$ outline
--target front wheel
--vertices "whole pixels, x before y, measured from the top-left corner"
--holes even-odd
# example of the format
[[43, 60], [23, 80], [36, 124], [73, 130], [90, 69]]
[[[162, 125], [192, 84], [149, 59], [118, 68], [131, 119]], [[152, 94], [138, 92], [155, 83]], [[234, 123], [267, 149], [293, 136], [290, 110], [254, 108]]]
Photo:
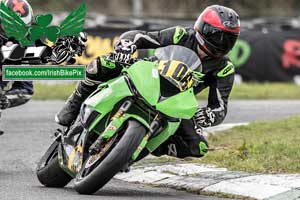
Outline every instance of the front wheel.
[[[108, 152], [107, 156], [100, 162], [92, 162], [95, 164], [90, 164], [91, 156], [87, 159], [80, 171], [77, 175], [74, 183], [74, 187], [77, 192], [81, 194], [90, 194], [94, 193], [101, 188], [116, 174], [127, 164], [129, 163], [134, 152], [136, 150], [146, 134], [146, 130], [143, 125], [136, 121], [130, 120], [128, 122], [128, 126], [123, 135], [119, 141], [116, 138], [111, 139], [112, 143], [107, 148], [106, 152]], [[116, 145], [112, 144], [116, 141], [118, 141]], [[106, 153], [102, 154], [105, 155]]]
[[58, 152], [59, 142], [55, 141], [53, 143], [48, 149], [39, 162], [38, 165], [36, 172], [37, 176], [38, 179], [41, 184], [47, 187], [56, 187], [60, 188], [63, 187], [69, 183], [72, 179], [72, 177], [63, 170], [59, 165], [58, 156]]

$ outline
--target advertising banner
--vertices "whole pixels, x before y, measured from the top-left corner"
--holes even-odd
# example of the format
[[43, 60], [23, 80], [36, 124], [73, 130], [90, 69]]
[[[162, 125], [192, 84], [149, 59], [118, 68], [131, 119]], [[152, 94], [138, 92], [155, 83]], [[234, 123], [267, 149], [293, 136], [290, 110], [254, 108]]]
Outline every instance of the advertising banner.
[[[265, 29], [251, 29], [242, 31], [240, 38], [233, 49], [229, 54], [229, 56], [235, 65], [237, 74], [241, 75], [244, 81], [252, 81], [263, 82], [265, 81], [274, 82], [293, 81], [295, 77], [300, 75], [300, 29], [288, 29], [284, 30], [280, 29]], [[106, 54], [113, 51], [113, 45], [121, 34], [130, 29], [121, 29], [113, 28], [98, 27], [86, 29], [88, 34], [87, 51], [82, 57], [78, 58], [78, 64], [87, 64], [94, 58], [100, 55]], [[142, 50], [137, 53], [139, 57], [153, 55], [153, 50]]]
[[299, 34], [300, 30], [296, 29], [290, 29], [288, 30], [249, 30], [242, 32], [240, 39], [230, 53], [229, 56], [237, 68], [237, 73], [241, 75], [244, 81], [293, 81], [295, 77], [300, 75], [300, 36]]

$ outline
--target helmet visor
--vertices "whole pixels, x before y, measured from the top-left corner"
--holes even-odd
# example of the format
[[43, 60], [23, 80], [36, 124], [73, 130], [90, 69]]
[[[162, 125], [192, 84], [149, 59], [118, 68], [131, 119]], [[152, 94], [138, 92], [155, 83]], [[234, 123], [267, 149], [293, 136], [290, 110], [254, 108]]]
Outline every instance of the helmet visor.
[[227, 54], [233, 47], [238, 37], [238, 34], [231, 33], [214, 27], [205, 22], [200, 24], [200, 31], [203, 37], [210, 45], [214, 46], [215, 51], [219, 53]]

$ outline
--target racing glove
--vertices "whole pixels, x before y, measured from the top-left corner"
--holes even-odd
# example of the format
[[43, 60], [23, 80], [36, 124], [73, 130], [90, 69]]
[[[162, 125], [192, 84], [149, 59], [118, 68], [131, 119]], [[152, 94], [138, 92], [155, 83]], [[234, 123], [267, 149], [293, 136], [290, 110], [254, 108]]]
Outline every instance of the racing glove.
[[114, 49], [116, 53], [115, 60], [119, 61], [120, 62], [128, 63], [130, 60], [135, 51], [136, 51], [137, 47], [133, 42], [127, 39], [121, 39], [114, 45]]
[[203, 108], [199, 108], [193, 118], [193, 119], [197, 126], [206, 127], [208, 127], [212, 125], [215, 121], [215, 115], [209, 107], [205, 107]]
[[130, 54], [134, 54], [135, 50], [136, 52], [137, 47], [133, 42], [127, 39], [123, 39], [119, 40], [114, 46], [114, 49], [116, 53]]
[[2, 95], [0, 98], [0, 109], [3, 110], [9, 107], [10, 105], [10, 103], [8, 99], [5, 95]]

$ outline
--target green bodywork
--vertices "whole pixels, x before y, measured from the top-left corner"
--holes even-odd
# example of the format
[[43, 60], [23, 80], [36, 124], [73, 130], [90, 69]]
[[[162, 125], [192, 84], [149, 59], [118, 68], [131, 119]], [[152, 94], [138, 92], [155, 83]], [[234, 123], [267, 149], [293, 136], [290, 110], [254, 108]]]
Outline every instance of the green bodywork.
[[[171, 117], [178, 119], [178, 122], [169, 122], [167, 127], [157, 136], [149, 139], [146, 143], [144, 139], [139, 148], [146, 147], [150, 152], [154, 151], [156, 148], [174, 134], [180, 124], [180, 119], [189, 119], [193, 116], [197, 109], [198, 104], [192, 88], [160, 101], [160, 77], [156, 62], [144, 61], [139, 61], [128, 68], [124, 68], [123, 73], [126, 73], [134, 84], [139, 94], [143, 97], [147, 104], [153, 107], [160, 112]], [[94, 130], [105, 115], [112, 111], [115, 105], [122, 100], [127, 97], [133, 96], [125, 79], [125, 76], [121, 76], [117, 78], [101, 85], [102, 89], [97, 93], [93, 95], [83, 103], [86, 105], [102, 114], [89, 126], [89, 131]], [[111, 137], [118, 132], [118, 131], [127, 120], [131, 118], [135, 119], [149, 129], [150, 123], [148, 119], [144, 119], [137, 114], [130, 114], [126, 113], [121, 117], [112, 119], [104, 131], [101, 135], [102, 138], [107, 139]], [[134, 157], [138, 157], [138, 152], [135, 152]]]
[[150, 105], [155, 107], [159, 111], [171, 117], [182, 119], [189, 119], [193, 116], [197, 109], [197, 102], [192, 88], [189, 89], [176, 95], [166, 99], [162, 101], [159, 101], [160, 93], [160, 82], [159, 78], [160, 78], [156, 63], [147, 61], [140, 61], [131, 66], [126, 72], [128, 73], [131, 79], [134, 83], [138, 91], [145, 99]]
[[102, 84], [101, 86], [103, 89], [89, 98], [84, 102], [85, 105], [95, 110], [101, 114], [91, 125], [89, 128], [89, 131], [93, 130], [103, 117], [112, 110], [117, 103], [126, 97], [133, 96], [133, 95], [128, 87], [124, 76], [120, 77], [109, 82], [110, 83]]
[[[157, 63], [148, 61], [139, 61], [128, 68], [124, 68], [123, 73], [127, 75], [133, 83], [139, 95], [143, 97], [145, 103], [160, 112], [170, 117], [178, 119], [174, 123], [174, 120], [167, 122], [166, 127], [163, 131], [154, 137], [149, 138], [149, 134], [146, 135], [137, 149], [132, 156], [133, 161], [137, 158], [142, 149], [147, 148], [151, 153], [172, 135], [175, 133], [179, 126], [182, 119], [190, 119], [195, 114], [198, 104], [192, 88], [174, 95], [163, 100], [160, 100], [160, 75], [157, 69]], [[117, 134], [121, 127], [130, 119], [135, 119], [143, 125], [149, 132], [151, 121], [148, 117], [142, 116], [138, 113], [128, 113], [126, 112], [119, 116], [114, 116], [113, 110], [118, 103], [123, 102], [126, 98], [134, 96], [130, 89], [127, 81], [125, 75], [121, 75], [121, 76], [100, 85], [98, 90], [91, 95], [84, 103], [82, 108], [83, 113], [86, 107], [98, 112], [99, 114], [88, 127], [88, 132], [95, 132], [96, 134], [100, 134], [100, 137], [106, 140]], [[100, 132], [96, 130], [99, 124], [102, 120], [106, 120], [103, 131]], [[104, 116], [110, 116], [108, 119]]]
[[156, 67], [156, 62], [144, 61], [139, 61], [134, 64], [129, 68], [125, 70], [128, 74], [135, 86], [138, 91], [152, 107], [157, 105], [160, 93], [160, 88], [159, 73], [157, 68]]
[[186, 119], [190, 119], [195, 113], [197, 109], [197, 102], [194, 96], [195, 96], [192, 88], [178, 94], [173, 98], [169, 98], [165, 100], [160, 102], [156, 105], [156, 109], [163, 113], [167, 115], [175, 118]]

